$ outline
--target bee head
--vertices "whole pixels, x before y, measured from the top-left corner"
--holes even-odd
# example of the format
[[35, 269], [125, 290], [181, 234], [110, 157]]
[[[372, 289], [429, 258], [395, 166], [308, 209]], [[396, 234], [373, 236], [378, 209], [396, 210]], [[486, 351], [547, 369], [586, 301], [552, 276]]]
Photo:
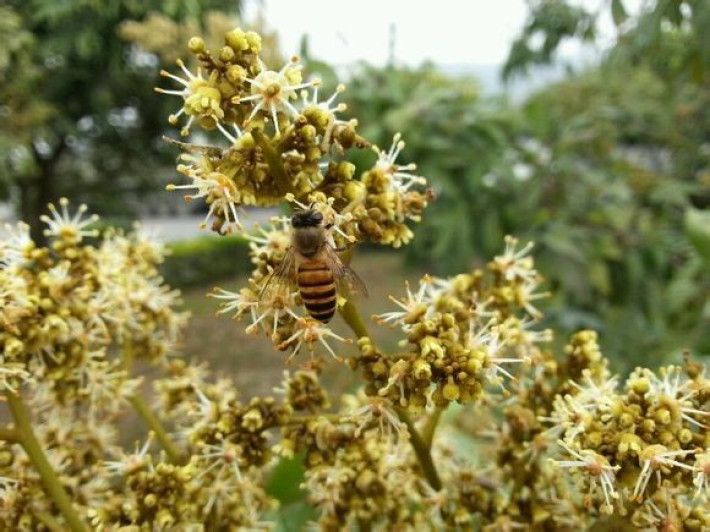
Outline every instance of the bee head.
[[315, 227], [321, 225], [323, 221], [323, 214], [312, 209], [301, 211], [299, 211], [293, 214], [291, 220], [292, 225], [294, 228]]

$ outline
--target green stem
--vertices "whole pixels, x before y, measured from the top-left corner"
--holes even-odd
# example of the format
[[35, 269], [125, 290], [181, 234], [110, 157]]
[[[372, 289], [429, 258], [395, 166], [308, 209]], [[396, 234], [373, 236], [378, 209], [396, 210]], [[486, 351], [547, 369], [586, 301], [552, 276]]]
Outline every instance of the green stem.
[[[154, 433], [160, 444], [167, 454], [170, 461], [174, 463], [181, 463], [181, 458], [179, 450], [171, 439], [158, 417], [152, 411], [142, 396], [137, 393], [128, 398], [138, 413]], [[122, 363], [125, 370], [130, 375], [135, 357], [135, 353], [130, 338], [126, 338], [123, 343], [121, 358]]]
[[432, 444], [435, 431], [441, 416], [444, 410], [442, 407], [436, 406], [434, 411], [428, 419], [423, 429], [422, 434], [422, 438], [426, 445], [428, 449], [431, 449]]
[[121, 357], [121, 361], [124, 368], [126, 372], [130, 375], [132, 370], [134, 358], [134, 352], [130, 338], [128, 337], [124, 339], [122, 352]]
[[7, 391], [6, 396], [9, 407], [12, 413], [20, 443], [38, 472], [47, 492], [59, 509], [70, 529], [75, 532], [82, 532], [88, 530], [82, 522], [75, 510], [67, 493], [64, 489], [51, 465], [47, 459], [33, 431], [29, 414], [19, 394]]
[[177, 447], [171, 439], [164, 427], [158, 418], [149, 407], [143, 398], [139, 394], [135, 394], [129, 399], [139, 414], [154, 433], [159, 442], [165, 451], [169, 460], [173, 463], [178, 464], [182, 463], [181, 455]]
[[[436, 425], [440, 414], [435, 412], [431, 417], [436, 419], [430, 428], [429, 425], [432, 420], [430, 419], [425, 428], [425, 438], [419, 433], [407, 412], [401, 409], [397, 409], [397, 414], [401, 421], [405, 423], [409, 431], [411, 443], [424, 474], [429, 484], [437, 491], [441, 489], [442, 484], [430, 453], [431, 443]], [[347, 302], [340, 310], [341, 315], [347, 323], [359, 338], [365, 337], [369, 337], [363, 318], [356, 305], [348, 298]]]
[[293, 192], [293, 188], [290, 183], [288, 176], [279, 153], [260, 129], [253, 129], [251, 134], [257, 144], [261, 148], [265, 160], [270, 170], [273, 175], [278, 194], [283, 196], [289, 192]]
[[352, 298], [348, 295], [344, 295], [347, 297], [346, 303], [339, 309], [341, 315], [350, 328], [351, 328], [358, 338], [369, 337], [366, 325], [356, 305], [352, 302]]
[[431, 457], [430, 448], [417, 430], [412, 420], [406, 411], [397, 408], [397, 413], [400, 419], [408, 428], [410, 435], [410, 441], [427, 481], [434, 490], [438, 491], [443, 487], [439, 476]]

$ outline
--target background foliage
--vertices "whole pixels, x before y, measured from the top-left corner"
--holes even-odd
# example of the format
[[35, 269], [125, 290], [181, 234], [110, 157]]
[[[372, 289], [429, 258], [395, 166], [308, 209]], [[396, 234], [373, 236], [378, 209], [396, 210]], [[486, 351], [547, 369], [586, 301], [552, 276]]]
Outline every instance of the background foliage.
[[161, 140], [171, 103], [152, 97], [160, 66], [153, 47], [139, 48], [126, 39], [136, 37], [124, 25], [148, 18], [162, 23], [159, 33], [165, 45], [177, 49], [184, 41], [183, 34], [213, 19], [203, 17], [210, 10], [221, 10], [232, 18], [239, 11], [239, 2], [222, 0], [121, 1], [115, 2], [33, 0], [23, 1], [12, 0], [1, 8], [0, 55], [0, 97], [3, 119], [0, 123], [0, 158], [3, 162], [0, 184], [0, 198], [13, 200], [21, 217], [36, 228], [38, 217], [47, 203], [63, 195], [90, 202], [93, 208], [105, 213], [131, 217], [138, 198], [148, 189], [156, 189], [158, 171], [173, 158]]
[[[407, 132], [404, 156], [421, 162], [420, 172], [431, 177], [438, 197], [410, 249], [410, 258], [436, 271], [451, 273], [493, 254], [500, 239], [507, 233], [538, 242], [536, 257], [549, 279], [554, 298], [548, 314], [555, 327], [569, 332], [587, 326], [600, 330], [606, 348], [621, 369], [631, 369], [643, 359], [658, 361], [684, 348], [710, 354], [708, 291], [708, 266], [689, 239], [685, 220], [710, 204], [710, 131], [708, 67], [696, 26], [710, 11], [708, 4], [693, 3], [691, 20], [676, 21], [667, 2], [660, 2], [631, 21], [619, 2], [613, 2], [614, 18], [625, 27], [618, 43], [596, 67], [572, 75], [529, 96], [521, 105], [483, 97], [471, 80], [448, 77], [429, 65], [414, 71], [390, 66], [382, 70], [362, 65], [349, 86], [349, 100], [359, 116], [371, 113], [369, 136], [382, 144], [396, 131]], [[504, 70], [505, 75], [519, 74], [534, 64], [552, 61], [559, 42], [570, 37], [590, 39], [596, 35], [596, 15], [558, 1], [537, 2]], [[541, 49], [528, 49], [533, 34], [545, 34]]]

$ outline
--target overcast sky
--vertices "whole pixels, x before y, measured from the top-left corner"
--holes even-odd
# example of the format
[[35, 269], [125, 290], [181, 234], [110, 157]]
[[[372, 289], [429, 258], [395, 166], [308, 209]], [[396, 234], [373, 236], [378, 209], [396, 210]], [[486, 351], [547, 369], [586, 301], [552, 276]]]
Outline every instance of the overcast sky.
[[[440, 64], [499, 64], [504, 61], [513, 40], [524, 24], [528, 8], [525, 0], [436, 0], [425, 2], [413, 0], [244, 0], [246, 19], [252, 19], [256, 10], [264, 10], [268, 24], [277, 31], [281, 39], [283, 51], [287, 54], [298, 51], [301, 36], [306, 32], [310, 37], [310, 49], [313, 55], [335, 65], [342, 65], [362, 59], [381, 66], [388, 59], [391, 25], [395, 27], [395, 39], [394, 54], [397, 61], [414, 67], [428, 58]], [[596, 8], [606, 4], [609, 0], [578, 0], [583, 4]], [[602, 18], [603, 27], [608, 35], [613, 35], [611, 22]], [[578, 49], [574, 44], [561, 50], [566, 55], [574, 55]], [[627, 5], [637, 6], [642, 0], [626, 0]]]

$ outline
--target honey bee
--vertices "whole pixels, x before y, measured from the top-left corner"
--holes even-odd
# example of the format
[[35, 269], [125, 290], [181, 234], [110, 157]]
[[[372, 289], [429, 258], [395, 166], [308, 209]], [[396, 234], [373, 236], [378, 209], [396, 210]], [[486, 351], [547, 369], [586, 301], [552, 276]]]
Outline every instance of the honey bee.
[[294, 213], [291, 218], [291, 244], [282, 261], [272, 273], [261, 292], [260, 300], [271, 301], [275, 296], [286, 294], [292, 286], [296, 285], [305, 307], [311, 317], [323, 323], [328, 323], [336, 312], [338, 292], [349, 291], [367, 294], [364, 284], [353, 270], [340, 259], [328, 232], [333, 224], [324, 224], [323, 214], [310, 208]]

